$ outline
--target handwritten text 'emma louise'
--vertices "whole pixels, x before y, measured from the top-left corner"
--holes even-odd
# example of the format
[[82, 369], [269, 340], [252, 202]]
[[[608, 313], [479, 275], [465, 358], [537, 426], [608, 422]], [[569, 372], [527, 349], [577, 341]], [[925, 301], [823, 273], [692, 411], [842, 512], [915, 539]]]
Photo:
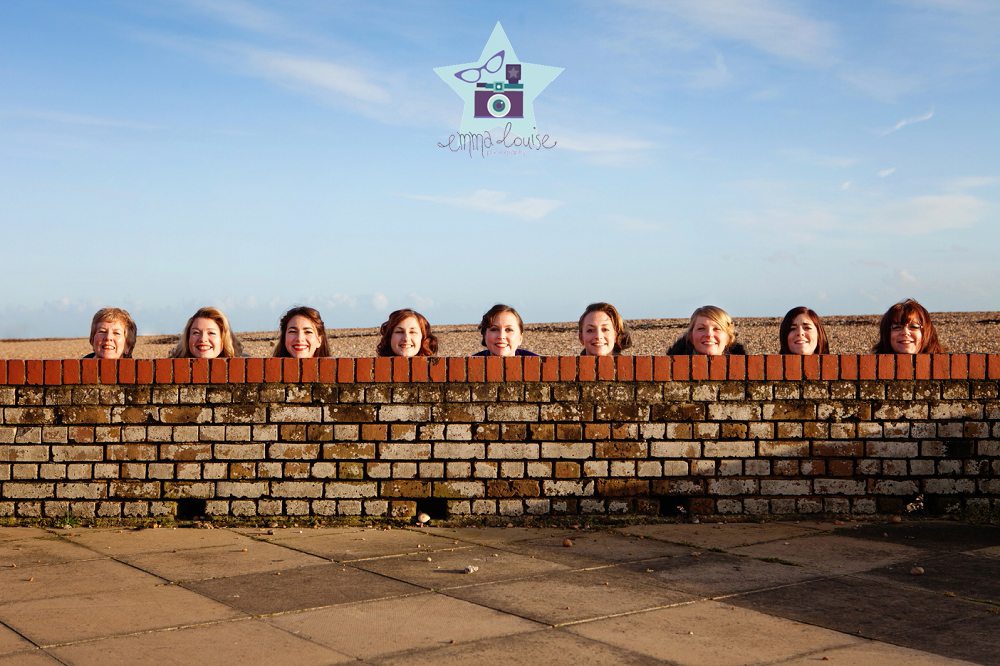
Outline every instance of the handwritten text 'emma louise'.
[[494, 141], [489, 131], [476, 134], [470, 133], [462, 133], [450, 135], [446, 143], [437, 142], [437, 146], [441, 148], [447, 148], [452, 152], [458, 152], [467, 151], [471, 159], [473, 152], [480, 152], [482, 157], [492, 154], [524, 154], [523, 150], [518, 151], [500, 150], [502, 148], [508, 149], [516, 147], [531, 150], [552, 149], [558, 144], [554, 141], [550, 141], [549, 135], [534, 134], [527, 137], [515, 136], [510, 135], [511, 123], [507, 123], [502, 137]]

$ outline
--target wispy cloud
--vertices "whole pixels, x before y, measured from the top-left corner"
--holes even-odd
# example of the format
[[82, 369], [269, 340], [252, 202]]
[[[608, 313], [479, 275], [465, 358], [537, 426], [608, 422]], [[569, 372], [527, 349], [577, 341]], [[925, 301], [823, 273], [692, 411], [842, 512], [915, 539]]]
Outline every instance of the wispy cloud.
[[899, 130], [908, 125], [925, 121], [926, 121], [934, 117], [934, 111], [930, 111], [925, 114], [900, 120], [895, 125], [890, 128], [880, 132], [880, 136], [884, 136]]
[[993, 177], [958, 177], [950, 180], [946, 182], [943, 189], [948, 192], [959, 193], [972, 189], [993, 185], [999, 183], [1000, 179]]
[[722, 54], [717, 54], [713, 66], [698, 70], [692, 73], [690, 86], [693, 88], [700, 89], [714, 89], [723, 87], [732, 80], [732, 76], [726, 65]]
[[425, 195], [402, 195], [409, 198], [433, 202], [468, 210], [472, 210], [513, 216], [524, 221], [537, 221], [563, 205], [564, 201], [529, 197], [515, 198], [510, 193], [492, 190], [480, 189], [467, 196], [454, 197]]
[[331, 93], [364, 103], [383, 105], [390, 103], [393, 99], [387, 89], [371, 81], [369, 77], [359, 69], [324, 60], [302, 58], [281, 52], [247, 49], [246, 53], [249, 65], [258, 73], [276, 82], [294, 87], [307, 87], [323, 93]]
[[896, 172], [896, 167], [889, 167], [891, 168], [884, 169], [877, 172], [876, 175], [879, 178], [884, 178], [889, 176]]
[[659, 231], [661, 226], [642, 219], [618, 215], [612, 215], [607, 217], [608, 220], [615, 228], [626, 231], [640, 232]]
[[371, 303], [373, 308], [378, 311], [383, 311], [387, 309], [389, 304], [388, 296], [380, 292], [376, 292], [371, 299]]
[[847, 68], [837, 73], [840, 79], [853, 86], [865, 94], [879, 101], [890, 103], [896, 102], [903, 96], [922, 89], [925, 84], [921, 79], [880, 68]]
[[819, 167], [832, 168], [844, 168], [852, 166], [860, 162], [860, 158], [843, 156], [817, 154], [806, 150], [794, 149], [781, 149], [776, 153], [793, 161]]
[[127, 129], [143, 131], [153, 131], [167, 129], [164, 125], [86, 115], [73, 114], [46, 110], [16, 110], [5, 115], [61, 123], [97, 127], [103, 127]]
[[986, 210], [986, 202], [976, 197], [965, 194], [945, 194], [920, 196], [888, 205], [874, 213], [870, 222], [873, 230], [906, 234], [922, 234], [936, 231], [971, 227], [981, 220]]
[[801, 14], [793, 4], [780, 0], [741, 0], [735, 3], [728, 0], [672, 0], [668, 3], [649, 0], [621, 0], [626, 4], [641, 7], [654, 12], [682, 19], [713, 36], [746, 43], [771, 55], [815, 65], [826, 65], [835, 61], [836, 42], [832, 25]]

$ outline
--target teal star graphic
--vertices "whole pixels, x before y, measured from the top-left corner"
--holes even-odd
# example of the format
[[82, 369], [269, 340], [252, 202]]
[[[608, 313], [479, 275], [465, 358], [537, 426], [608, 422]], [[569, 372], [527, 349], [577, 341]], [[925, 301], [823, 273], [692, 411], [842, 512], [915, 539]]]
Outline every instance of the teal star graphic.
[[459, 132], [478, 134], [511, 124], [510, 135], [528, 137], [534, 134], [536, 126], [533, 105], [534, 99], [562, 72], [563, 68], [524, 63], [518, 59], [499, 21], [489, 39], [478, 62], [434, 68], [434, 71], [466, 102]]

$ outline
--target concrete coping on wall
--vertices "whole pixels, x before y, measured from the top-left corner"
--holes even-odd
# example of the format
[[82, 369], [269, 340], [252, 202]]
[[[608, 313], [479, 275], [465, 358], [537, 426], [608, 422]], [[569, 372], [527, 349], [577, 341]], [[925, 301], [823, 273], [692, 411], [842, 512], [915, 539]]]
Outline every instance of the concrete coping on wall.
[[283, 383], [364, 383], [552, 381], [708, 381], [899, 380], [1000, 380], [1000, 354], [865, 355], [633, 356], [602, 357], [580, 356], [520, 357], [327, 358], [137, 359], [104, 360], [100, 359], [0, 360], [0, 385], [154, 384]]

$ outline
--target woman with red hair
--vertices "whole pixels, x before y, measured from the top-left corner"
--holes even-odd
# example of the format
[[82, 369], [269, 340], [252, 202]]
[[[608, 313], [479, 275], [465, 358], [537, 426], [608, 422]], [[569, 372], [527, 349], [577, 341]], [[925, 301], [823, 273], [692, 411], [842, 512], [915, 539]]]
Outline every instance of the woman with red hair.
[[391, 313], [387, 321], [380, 326], [380, 340], [376, 347], [377, 356], [400, 356], [407, 357], [436, 355], [438, 347], [437, 338], [431, 332], [428, 320], [421, 314], [411, 309], [400, 309]]
[[927, 310], [913, 299], [906, 299], [895, 304], [883, 315], [879, 327], [879, 338], [873, 349], [875, 354], [894, 354], [944, 353], [945, 349], [940, 343]]

